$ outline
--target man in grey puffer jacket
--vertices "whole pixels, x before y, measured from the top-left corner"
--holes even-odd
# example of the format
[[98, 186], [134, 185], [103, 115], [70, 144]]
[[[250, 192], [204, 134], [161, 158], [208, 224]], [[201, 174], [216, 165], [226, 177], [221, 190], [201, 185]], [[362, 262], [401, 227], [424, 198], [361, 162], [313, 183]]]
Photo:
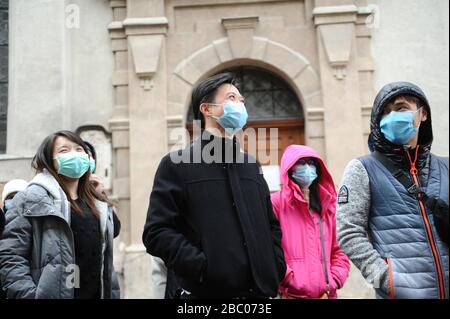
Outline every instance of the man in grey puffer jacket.
[[432, 298], [448, 299], [449, 258], [448, 253], [448, 239], [442, 237], [436, 209], [437, 205], [429, 204], [437, 201], [445, 207], [448, 220], [448, 181], [448, 158], [442, 158], [429, 153], [433, 138], [431, 122], [431, 109], [423, 91], [412, 83], [396, 82], [384, 86], [377, 96], [372, 110], [369, 146], [372, 154], [352, 160], [346, 167], [339, 192], [337, 214], [337, 234], [341, 249], [346, 253], [368, 282], [375, 287], [377, 298]]

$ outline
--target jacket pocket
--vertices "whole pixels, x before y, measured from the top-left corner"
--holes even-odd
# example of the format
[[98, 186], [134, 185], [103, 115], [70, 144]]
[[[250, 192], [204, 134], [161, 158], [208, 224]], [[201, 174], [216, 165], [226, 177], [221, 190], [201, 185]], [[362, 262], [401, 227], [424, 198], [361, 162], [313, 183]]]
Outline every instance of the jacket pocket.
[[36, 292], [35, 299], [57, 299], [61, 298], [61, 289], [67, 286], [67, 282], [62, 282], [63, 279], [62, 274], [62, 265], [49, 264], [41, 269], [39, 281], [36, 288]]
[[285, 275], [283, 280], [282, 278], [281, 285], [284, 285], [289, 283], [289, 282], [292, 278], [294, 274], [293, 269], [288, 265], [290, 264], [286, 263], [286, 271]]
[[286, 274], [284, 279], [281, 284], [279, 290], [282, 295], [297, 298], [308, 298], [310, 289], [310, 285], [309, 284], [310, 278], [306, 269], [304, 259], [291, 259], [286, 261], [287, 269]]
[[385, 258], [385, 260], [388, 266], [388, 270], [389, 286], [389, 297], [390, 299], [394, 299], [395, 293], [394, 289], [393, 276], [392, 263], [390, 258]]

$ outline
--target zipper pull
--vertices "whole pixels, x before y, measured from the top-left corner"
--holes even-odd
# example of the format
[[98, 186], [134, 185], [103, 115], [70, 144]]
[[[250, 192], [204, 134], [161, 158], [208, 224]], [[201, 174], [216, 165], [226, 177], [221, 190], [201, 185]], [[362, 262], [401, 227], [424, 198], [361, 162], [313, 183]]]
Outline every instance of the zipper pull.
[[418, 171], [415, 166], [416, 165], [411, 165], [410, 173], [415, 176], [417, 176], [418, 172]]

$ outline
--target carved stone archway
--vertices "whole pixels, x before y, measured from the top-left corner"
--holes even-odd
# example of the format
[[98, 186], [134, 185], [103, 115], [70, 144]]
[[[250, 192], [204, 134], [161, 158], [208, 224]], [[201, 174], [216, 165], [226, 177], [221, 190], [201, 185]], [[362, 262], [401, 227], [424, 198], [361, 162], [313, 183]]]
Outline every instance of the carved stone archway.
[[192, 54], [179, 63], [170, 77], [168, 92], [168, 110], [167, 123], [169, 140], [168, 142], [169, 148], [174, 146], [178, 141], [169, 138], [177, 135], [170, 133], [173, 129], [185, 128], [189, 96], [193, 86], [211, 73], [211, 71], [217, 69], [221, 66], [235, 62], [244, 61], [248, 64], [266, 65], [281, 75], [293, 88], [303, 105], [306, 123], [306, 144], [311, 145], [324, 155], [323, 137], [323, 112], [321, 96], [321, 86], [319, 76], [310, 63], [303, 55], [282, 44], [265, 38], [252, 36], [246, 43], [250, 43], [244, 51], [240, 51], [239, 55], [233, 53], [233, 38], [227, 37], [219, 39]]

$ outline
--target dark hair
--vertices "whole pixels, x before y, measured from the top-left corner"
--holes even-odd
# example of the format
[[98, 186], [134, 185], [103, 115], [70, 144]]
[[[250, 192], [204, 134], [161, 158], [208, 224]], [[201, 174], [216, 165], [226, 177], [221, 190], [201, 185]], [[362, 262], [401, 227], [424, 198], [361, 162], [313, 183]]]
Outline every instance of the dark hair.
[[96, 161], [97, 159], [97, 155], [96, 151], [94, 147], [90, 142], [86, 141], [84, 141], [84, 143], [87, 147], [88, 151], [92, 154], [92, 158]]
[[[90, 152], [95, 162], [97, 161], [97, 154], [95, 148], [90, 142], [84, 141], [84, 142], [86, 146]], [[94, 170], [92, 173], [95, 173], [97, 166], [96, 168], [96, 164]]]
[[205, 122], [203, 114], [200, 111], [200, 105], [203, 103], [213, 103], [216, 96], [217, 90], [221, 85], [226, 84], [231, 84], [237, 86], [236, 76], [232, 73], [228, 72], [226, 73], [220, 73], [210, 77], [203, 81], [198, 84], [193, 90], [192, 94], [190, 107], [193, 111], [194, 119], [201, 120], [201, 127], [203, 130]]
[[321, 176], [320, 171], [320, 166], [316, 161], [316, 171], [318, 176], [309, 187], [310, 191], [310, 195], [309, 202], [310, 209], [316, 212], [320, 215], [321, 215], [322, 206], [321, 203], [319, 187], [319, 181]]
[[400, 95], [399, 95], [392, 97], [384, 107], [383, 111], [385, 111], [386, 108], [392, 104], [395, 103], [396, 100], [399, 99], [403, 98], [404, 99], [410, 103], [415, 103], [418, 109], [425, 106], [426, 104], [419, 98], [413, 95], [407, 94], [402, 94]]
[[[65, 184], [65, 177], [59, 175], [55, 169], [53, 163], [53, 153], [55, 142], [58, 137], [63, 137], [81, 146], [87, 154], [88, 152], [88, 148], [80, 137], [75, 133], [68, 131], [59, 131], [46, 137], [39, 147], [37, 152], [32, 161], [31, 166], [35, 169], [37, 173], [41, 173], [46, 169], [56, 180], [65, 193], [70, 203], [73, 210], [78, 214], [83, 215], [82, 211], [78, 204], [70, 197]], [[91, 175], [89, 168], [86, 173], [81, 177], [80, 176], [77, 192], [80, 199], [85, 202], [87, 206], [91, 209], [95, 216], [99, 218], [100, 214], [95, 204], [96, 199], [112, 205], [104, 195], [97, 192], [94, 187], [89, 181], [90, 173]]]

